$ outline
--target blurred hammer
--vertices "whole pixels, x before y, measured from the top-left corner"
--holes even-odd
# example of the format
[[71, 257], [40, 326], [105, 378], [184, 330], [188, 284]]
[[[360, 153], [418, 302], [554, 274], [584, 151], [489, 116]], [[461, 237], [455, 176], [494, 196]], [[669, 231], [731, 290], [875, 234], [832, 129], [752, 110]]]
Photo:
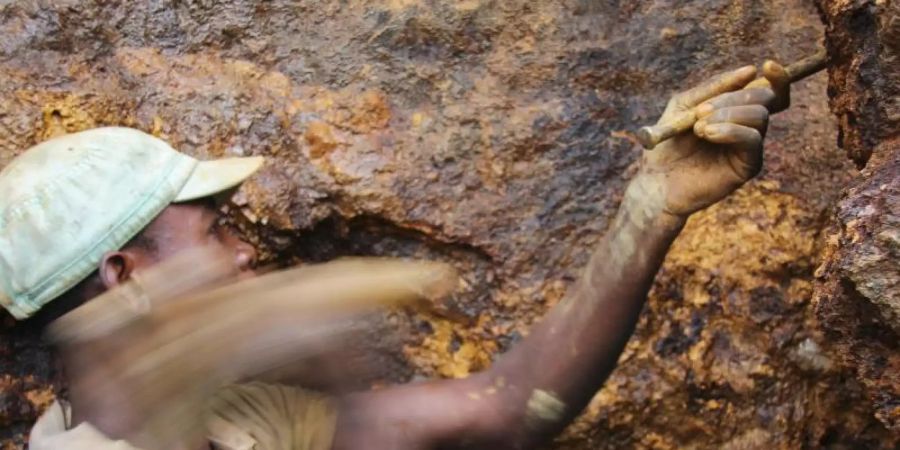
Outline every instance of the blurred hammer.
[[[674, 136], [691, 129], [694, 125], [698, 118], [695, 109], [692, 108], [677, 115], [671, 120], [651, 126], [644, 126], [637, 131], [636, 136], [644, 148], [650, 150], [660, 143]], [[825, 49], [789, 65], [785, 69], [791, 83], [801, 80], [824, 69], [827, 65], [828, 58]], [[745, 88], [762, 87], [770, 87], [768, 81], [764, 78], [759, 78], [748, 84]]]
[[[375, 258], [355, 258], [281, 271], [250, 279], [239, 279], [232, 253], [213, 247], [185, 251], [141, 273], [60, 318], [47, 329], [48, 337], [61, 348], [70, 380], [69, 391], [76, 417], [87, 420], [98, 430], [148, 450], [173, 449], [204, 441], [207, 409], [221, 387], [240, 381], [260, 378], [292, 366], [319, 363], [313, 370], [329, 369], [321, 364], [331, 362], [331, 374], [348, 378], [368, 368], [353, 361], [332, 359], [364, 333], [364, 318], [382, 308], [420, 303], [449, 295], [459, 283], [454, 268], [438, 262]], [[116, 414], [94, 414], [107, 410]]]

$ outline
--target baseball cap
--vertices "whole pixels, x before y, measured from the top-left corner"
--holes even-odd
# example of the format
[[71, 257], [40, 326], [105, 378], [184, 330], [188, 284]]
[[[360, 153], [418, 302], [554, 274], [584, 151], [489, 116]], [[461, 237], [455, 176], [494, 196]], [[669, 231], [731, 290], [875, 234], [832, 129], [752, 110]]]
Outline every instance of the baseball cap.
[[259, 169], [263, 162], [263, 157], [246, 157], [201, 161], [177, 151], [161, 139], [135, 129], [119, 127], [106, 127], [60, 136], [37, 145], [21, 154], [0, 171], [0, 305], [18, 319], [27, 318], [93, 273], [106, 252], [118, 250], [150, 223], [170, 203], [203, 198], [235, 187]]

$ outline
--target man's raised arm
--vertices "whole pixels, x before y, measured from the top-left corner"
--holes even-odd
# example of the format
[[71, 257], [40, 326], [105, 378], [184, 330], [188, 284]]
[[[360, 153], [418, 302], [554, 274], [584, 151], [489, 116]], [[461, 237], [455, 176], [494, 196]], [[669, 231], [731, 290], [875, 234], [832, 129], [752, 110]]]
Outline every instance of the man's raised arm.
[[[340, 406], [335, 449], [480, 448], [530, 448], [549, 440], [578, 415], [612, 371], [623, 348], [632, 333], [653, 280], [669, 248], [689, 215], [722, 199], [758, 173], [762, 164], [762, 142], [775, 93], [769, 88], [741, 89], [756, 76], [756, 70], [751, 65], [719, 76], [698, 87], [674, 96], [659, 122], [668, 121], [678, 113], [694, 108], [699, 119], [693, 132], [678, 136], [643, 154], [640, 171], [631, 182], [612, 225], [593, 254], [583, 274], [564, 299], [524, 339], [486, 371], [461, 380], [434, 381], [347, 396]], [[768, 64], [764, 74], [774, 86], [785, 86], [780, 66]]]

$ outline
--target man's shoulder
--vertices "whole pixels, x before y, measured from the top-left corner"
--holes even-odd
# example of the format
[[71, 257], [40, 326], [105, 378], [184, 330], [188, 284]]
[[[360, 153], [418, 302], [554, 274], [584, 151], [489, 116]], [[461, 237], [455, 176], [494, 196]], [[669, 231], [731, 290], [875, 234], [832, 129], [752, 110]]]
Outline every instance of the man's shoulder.
[[[325, 450], [330, 449], [335, 429], [336, 410], [333, 400], [328, 396], [319, 392], [298, 387], [257, 382], [227, 386], [219, 390], [210, 403], [209, 415], [206, 426], [208, 439], [219, 450], [252, 450], [262, 448], [288, 448], [302, 450]], [[115, 441], [108, 438], [88, 424], [83, 423], [73, 428], [71, 421], [71, 409], [67, 402], [58, 399], [36, 422], [31, 433], [29, 448], [35, 450], [139, 450], [124, 441]]]
[[68, 403], [62, 400], [57, 400], [38, 419], [31, 431], [29, 439], [29, 449], [36, 450], [139, 450], [124, 441], [109, 439], [88, 423], [82, 423], [72, 429], [71, 416], [71, 409]]

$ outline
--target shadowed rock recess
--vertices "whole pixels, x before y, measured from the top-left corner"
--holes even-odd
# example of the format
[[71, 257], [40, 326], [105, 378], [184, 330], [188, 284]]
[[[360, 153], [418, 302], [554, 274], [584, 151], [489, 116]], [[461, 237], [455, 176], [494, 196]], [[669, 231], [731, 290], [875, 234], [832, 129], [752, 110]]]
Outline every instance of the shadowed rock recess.
[[[126, 125], [149, 131], [197, 158], [262, 154], [270, 159], [261, 174], [243, 187], [227, 214], [262, 250], [269, 263], [314, 262], [345, 255], [397, 255], [445, 260], [460, 268], [466, 286], [438, 313], [395, 312], [387, 316], [372, 351], [384, 358], [384, 383], [423, 377], [460, 377], [486, 366], [562, 296], [611, 220], [640, 151], [627, 131], [656, 119], [669, 95], [719, 71], [771, 57], [788, 62], [813, 52], [825, 33], [814, 4], [805, 1], [645, 0], [490, 1], [366, 0], [339, 2], [263, 0], [103, 2], [61, 0], [0, 3], [0, 167], [31, 145], [57, 134], [105, 125]], [[853, 185], [878, 197], [878, 174], [859, 175], [835, 142], [838, 129], [828, 108], [824, 73], [795, 86], [793, 108], [772, 119], [763, 174], [725, 201], [692, 218], [658, 276], [643, 317], [614, 374], [583, 415], [551, 449], [646, 448], [894, 448], [898, 438], [884, 427], [897, 422], [882, 384], [893, 368], [847, 357], [860, 347], [890, 361], [894, 335], [881, 334], [873, 347], [852, 320], [871, 317], [854, 299], [865, 296], [879, 313], [892, 312], [888, 286], [860, 286], [855, 277], [871, 270], [853, 262], [852, 235], [828, 242], [833, 262], [826, 280], [837, 280], [818, 306], [833, 301], [837, 325], [818, 326], [812, 300], [826, 230], [843, 187]], [[0, 438], [5, 448], [22, 448], [32, 421], [64, 388], [32, 326], [4, 318], [0, 339]], [[852, 134], [867, 121], [897, 116], [888, 103], [859, 103], [834, 97], [845, 139], [863, 143], [849, 149], [858, 161], [870, 139], [885, 140], [884, 134]], [[830, 29], [829, 47], [849, 59], [876, 37], [886, 43], [895, 31], [869, 37], [823, 5]], [[866, 245], [896, 252], [896, 226], [875, 217]], [[896, 152], [875, 150], [868, 166], [896, 169]], [[841, 64], [860, 96], [866, 83], [857, 68]], [[838, 217], [856, 207], [852, 199], [841, 202]], [[856, 108], [883, 113], [852, 116]], [[876, 166], [880, 153], [895, 159]]]

